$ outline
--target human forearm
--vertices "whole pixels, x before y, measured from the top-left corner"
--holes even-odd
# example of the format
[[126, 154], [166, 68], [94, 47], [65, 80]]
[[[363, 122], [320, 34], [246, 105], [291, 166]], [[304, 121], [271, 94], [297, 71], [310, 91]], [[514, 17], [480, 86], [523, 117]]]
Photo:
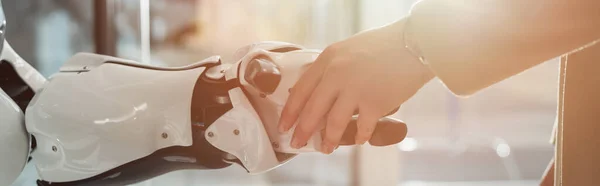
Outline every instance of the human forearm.
[[527, 1], [513, 0], [465, 0], [461, 1], [451, 0], [424, 0], [413, 8], [406, 33], [409, 38], [421, 52], [436, 75], [454, 92], [459, 95], [469, 95], [483, 88], [514, 75], [554, 57], [564, 54], [588, 43], [600, 37], [600, 1], [592, 0], [531, 0]]

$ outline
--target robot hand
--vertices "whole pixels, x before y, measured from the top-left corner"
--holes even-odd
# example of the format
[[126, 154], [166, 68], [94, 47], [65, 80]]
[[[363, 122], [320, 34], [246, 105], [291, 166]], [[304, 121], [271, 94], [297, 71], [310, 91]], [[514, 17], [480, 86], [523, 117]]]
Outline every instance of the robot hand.
[[[215, 56], [185, 67], [167, 68], [143, 65], [132, 61], [106, 56], [82, 53], [75, 55], [61, 67], [60, 71], [43, 83], [43, 88], [34, 88], [35, 96], [30, 100], [25, 113], [25, 125], [28, 133], [32, 135], [36, 145], [30, 154], [41, 177], [37, 185], [123, 185], [137, 183], [175, 170], [192, 169], [217, 169], [239, 164], [251, 174], [260, 174], [284, 164], [299, 154], [319, 151], [322, 134], [316, 133], [305, 147], [296, 150], [289, 146], [292, 132], [281, 134], [277, 131], [277, 123], [290, 89], [303, 72], [321, 52], [288, 43], [274, 42], [262, 42], [247, 46], [239, 50], [233, 63], [223, 63], [219, 57]], [[381, 119], [369, 143], [376, 146], [383, 146], [395, 144], [403, 140], [407, 132], [405, 123], [387, 116]], [[355, 145], [356, 124], [354, 120], [346, 130], [342, 141], [342, 145]]]

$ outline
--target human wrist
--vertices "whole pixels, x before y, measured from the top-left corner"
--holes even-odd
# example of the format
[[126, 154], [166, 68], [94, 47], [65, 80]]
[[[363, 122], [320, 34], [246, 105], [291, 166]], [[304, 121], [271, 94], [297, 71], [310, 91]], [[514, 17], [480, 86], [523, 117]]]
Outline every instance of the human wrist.
[[[435, 75], [422, 55], [414, 50], [418, 46], [412, 37], [412, 30], [408, 26], [407, 24], [410, 18], [406, 17], [395, 22], [370, 31], [377, 32], [379, 37], [384, 38], [385, 45], [383, 44], [387, 52], [393, 52], [402, 53], [401, 57], [395, 56], [397, 57], [396, 61], [403, 64], [406, 69], [412, 74], [416, 75], [415, 77], [422, 81], [424, 85], [435, 77]], [[411, 33], [405, 34], [408, 30]]]
[[423, 1], [421, 0], [420, 0], [413, 4], [410, 10], [408, 15], [404, 19], [404, 23], [402, 33], [404, 45], [405, 48], [423, 64], [425, 65], [429, 65], [429, 64], [422, 51], [417, 40], [415, 32], [415, 28], [414, 24], [412, 24], [415, 20], [415, 16], [413, 13]]
[[420, 49], [418, 44], [413, 35], [414, 31], [410, 24], [411, 22], [410, 15], [405, 17], [403, 21], [402, 31], [402, 41], [403, 49], [417, 61], [420, 65], [420, 72], [422, 73], [422, 77], [425, 83], [429, 82], [429, 81], [435, 77], [435, 75], [431, 69], [429, 68], [429, 64], [426, 58]]
[[423, 64], [424, 65], [428, 65], [428, 63], [419, 47], [418, 43], [417, 42], [414, 38], [414, 33], [413, 35], [414, 30], [412, 30], [410, 26], [411, 21], [410, 16], [406, 16], [404, 26], [402, 32], [403, 39], [402, 39], [404, 47], [413, 57], [417, 58], [419, 62]]

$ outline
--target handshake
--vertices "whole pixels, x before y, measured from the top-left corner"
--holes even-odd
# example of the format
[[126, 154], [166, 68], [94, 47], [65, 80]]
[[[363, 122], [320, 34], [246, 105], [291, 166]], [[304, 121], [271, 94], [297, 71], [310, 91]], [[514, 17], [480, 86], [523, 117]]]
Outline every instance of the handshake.
[[[76, 54], [61, 67], [59, 72], [32, 89], [34, 94], [27, 102], [24, 114], [26, 133], [31, 136], [29, 155], [40, 176], [37, 185], [124, 185], [137, 183], [172, 171], [186, 169], [221, 169], [237, 163], [251, 174], [260, 174], [284, 164], [300, 154], [320, 151], [325, 123], [319, 124], [319, 129], [302, 148], [291, 148], [293, 126], [284, 134], [277, 129], [280, 116], [292, 87], [322, 52], [283, 42], [261, 42], [249, 45], [237, 51], [235, 61], [223, 62], [218, 55], [187, 66], [171, 68], [144, 65], [133, 61], [107, 56], [84, 53]], [[374, 146], [386, 146], [401, 142], [407, 134], [406, 124], [390, 117], [382, 117], [377, 123], [368, 142]], [[356, 114], [343, 132], [340, 145], [355, 145], [357, 130]]]

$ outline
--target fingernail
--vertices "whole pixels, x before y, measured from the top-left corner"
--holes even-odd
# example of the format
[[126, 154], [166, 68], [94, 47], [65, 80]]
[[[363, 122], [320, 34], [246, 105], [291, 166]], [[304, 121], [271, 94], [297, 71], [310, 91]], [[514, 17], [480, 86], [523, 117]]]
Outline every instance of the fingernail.
[[292, 148], [297, 149], [298, 149], [298, 144], [296, 139], [294, 138], [293, 138], [290, 144]]
[[355, 142], [357, 145], [361, 145], [365, 144], [367, 140], [363, 138], [357, 136]]
[[284, 123], [280, 123], [279, 127], [278, 128], [278, 129], [280, 133], [284, 133], [287, 132], [287, 128], [285, 127], [288, 126]]
[[295, 149], [299, 149], [301, 147], [297, 139], [295, 138], [293, 138], [291, 142], [291, 147]]
[[322, 153], [326, 154], [330, 154], [332, 153], [334, 148], [333, 145], [332, 145], [328, 143], [323, 143], [322, 146]]

